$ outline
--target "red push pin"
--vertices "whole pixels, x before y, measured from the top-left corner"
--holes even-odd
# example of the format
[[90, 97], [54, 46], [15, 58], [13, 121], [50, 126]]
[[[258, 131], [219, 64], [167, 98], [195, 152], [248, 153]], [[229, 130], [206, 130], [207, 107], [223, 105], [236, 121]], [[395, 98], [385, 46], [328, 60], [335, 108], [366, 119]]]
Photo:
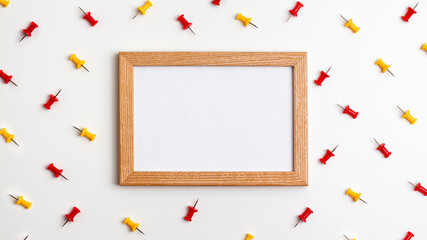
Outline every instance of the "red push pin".
[[90, 11], [86, 13], [80, 6], [79, 8], [82, 12], [84, 15], [83, 19], [87, 20], [91, 25], [92, 27], [96, 25], [98, 22], [98, 20], [96, 20], [91, 16], [91, 12]]
[[416, 185], [413, 183], [408, 181], [410, 184], [414, 186], [414, 191], [417, 191], [421, 193], [425, 196], [427, 196], [427, 189], [422, 186], [421, 187], [421, 183], [416, 184]]
[[374, 138], [375, 141], [378, 145], [377, 150], [378, 150], [383, 154], [385, 158], [388, 158], [391, 154], [392, 153], [385, 148], [385, 143], [379, 144], [377, 140]]
[[323, 164], [327, 164], [326, 163], [331, 157], [336, 156], [333, 153], [339, 145], [337, 145], [331, 152], [328, 148], [325, 154], [320, 160]]
[[212, 3], [219, 6], [220, 5], [220, 1], [222, 0], [213, 0]]
[[44, 104], [44, 107], [49, 110], [50, 110], [52, 105], [59, 100], [58, 99], [57, 97], [62, 90], [62, 89], [58, 91], [58, 92], [55, 96], [51, 94], [50, 93], [50, 97], [48, 101], [46, 101], [48, 102]]
[[73, 207], [72, 211], [68, 214], [67, 214], [64, 216], [68, 219], [67, 220], [62, 226], [63, 228], [69, 221], [74, 222], [74, 218], [79, 212], [80, 214], [80, 210], [76, 207]]
[[338, 104], [337, 105], [343, 109], [343, 114], [347, 114], [354, 118], [355, 119], [356, 119], [359, 113], [353, 110], [348, 106], [350, 105], [347, 105], [344, 109], [344, 107]]
[[191, 30], [192, 23], [188, 22], [185, 18], [183, 13], [182, 15], [181, 15], [176, 19], [181, 22], [182, 25], [184, 30], [188, 29], [195, 35], [196, 35], [192, 29]]
[[25, 37], [29, 36], [30, 37], [32, 36], [32, 32], [35, 31], [33, 30], [39, 26], [34, 22], [31, 22], [28, 28], [23, 30], [23, 32], [26, 34], [21, 38], [20, 43]]
[[402, 240], [409, 240], [413, 238], [414, 236], [414, 234], [408, 231], [406, 237]]
[[300, 215], [299, 216], [298, 215], [299, 219], [295, 226], [294, 225], [294, 229], [301, 221], [306, 222], [306, 220], [313, 212], [308, 206], [305, 211]]
[[196, 202], [195, 202], [194, 206], [188, 206], [188, 212], [186, 216], [183, 218], [188, 221], [192, 221], [192, 218], [195, 212], [198, 212], [198, 209], [195, 208], [199, 200], [198, 198]]
[[415, 8], [408, 7], [407, 11], [405, 15], [401, 17], [403, 21], [408, 22], [409, 20], [412, 16], [412, 15], [418, 13], [415, 10], [416, 7], [418, 6], [419, 2], [413, 7]]
[[319, 78], [316, 80], [313, 81], [319, 86], [321, 86], [322, 83], [325, 79], [330, 77], [327, 73], [329, 72], [332, 67], [331, 65], [328, 70], [327, 69], [326, 73], [323, 71], [321, 71]]
[[61, 176], [68, 181], [68, 177], [67, 179], [63, 174], [62, 176], [63, 169], [59, 169], [55, 167], [53, 163], [52, 163], [46, 168], [49, 170], [54, 174], [57, 179], [60, 175]]
[[0, 70], [0, 76], [4, 81], [7, 85], [10, 82], [16, 86], [17, 87], [19, 86], [11, 80], [13, 77], [12, 75], [8, 75], [2, 70]]
[[301, 2], [297, 1], [296, 5], [295, 6], [292, 10], [289, 10], [290, 14], [286, 22], [290, 21], [289, 20], [292, 16], [297, 17], [298, 15], [299, 10], [304, 6]]

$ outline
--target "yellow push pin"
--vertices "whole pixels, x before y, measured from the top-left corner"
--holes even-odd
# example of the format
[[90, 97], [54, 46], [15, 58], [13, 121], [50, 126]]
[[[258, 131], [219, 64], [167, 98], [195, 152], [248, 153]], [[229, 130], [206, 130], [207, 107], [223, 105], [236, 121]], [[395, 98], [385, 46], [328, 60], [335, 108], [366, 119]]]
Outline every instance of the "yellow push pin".
[[0, 0], [0, 4], [4, 6], [5, 8], [8, 7], [8, 6], [10, 2], [9, 0]]
[[360, 29], [360, 27], [358, 27], [353, 23], [352, 19], [350, 19], [348, 20], [341, 15], [340, 15], [346, 22], [344, 26], [349, 28], [355, 33], [357, 33]]
[[344, 234], [342, 235], [348, 240], [357, 240], [355, 238], [351, 239], [349, 238]]
[[247, 233], [245, 240], [251, 240], [255, 237], [249, 233]]
[[124, 224], [126, 224], [130, 227], [132, 232], [135, 232], [133, 231], [137, 230], [144, 235], [146, 235], [138, 228], [140, 224], [138, 223], [136, 223], [131, 220], [130, 219], [129, 217], [124, 220]]
[[427, 52], [427, 44], [425, 43], [424, 43], [421, 48], [423, 50]]
[[20, 145], [14, 140], [15, 136], [16, 135], [13, 135], [7, 132], [5, 128], [4, 128], [0, 130], [0, 135], [1, 135], [5, 138], [7, 143], [13, 142], [18, 146]]
[[148, 8], [152, 7], [153, 6], [152, 2], [151, 2], [148, 0], [143, 6], [136, 8], [140, 11], [131, 19], [135, 19], [139, 14], [140, 12], [142, 15], [146, 15], [145, 14]]
[[255, 27], [258, 28], [258, 27], [251, 22], [252, 18], [248, 18], [244, 16], [240, 13], [239, 13], [236, 18], [236, 19], [241, 21], [244, 25], [245, 27], [249, 25], [250, 24]]
[[10, 194], [9, 194], [13, 199], [17, 200], [16, 204], [19, 205], [20, 205], [28, 209], [30, 209], [32, 205], [32, 203], [31, 202], [27, 202], [26, 199], [25, 201], [21, 195], [19, 198], [17, 198], [14, 196]]
[[360, 199], [361, 193], [357, 193], [351, 190], [351, 188], [349, 188], [346, 192], [346, 194], [352, 197], [355, 203], [356, 202], [359, 200], [359, 199], [366, 204], [368, 203], [365, 201], [361, 198]]
[[382, 72], [383, 73], [387, 71], [394, 77], [396, 76], [389, 70], [390, 65], [385, 64], [382, 60], [381, 58], [376, 61], [376, 65], [377, 65], [381, 68]]
[[82, 130], [74, 126], [73, 127], [82, 133], [79, 135], [87, 138], [91, 141], [93, 141], [95, 139], [96, 135], [97, 134], [93, 134], [88, 131], [87, 132], [87, 128], [85, 128]]
[[406, 111], [406, 112], [402, 110], [399, 106], [397, 106], [403, 114], [402, 117], [403, 118], [410, 122], [412, 124], [416, 124], [414, 123], [418, 120], [416, 119], [411, 115], [409, 110]]
[[80, 60], [80, 59], [76, 57], [76, 54], [73, 54], [70, 58], [70, 60], [74, 62], [76, 65], [77, 69], [80, 69], [82, 67], [87, 71], [89, 72], [89, 70], [84, 66], [85, 62], [84, 60]]

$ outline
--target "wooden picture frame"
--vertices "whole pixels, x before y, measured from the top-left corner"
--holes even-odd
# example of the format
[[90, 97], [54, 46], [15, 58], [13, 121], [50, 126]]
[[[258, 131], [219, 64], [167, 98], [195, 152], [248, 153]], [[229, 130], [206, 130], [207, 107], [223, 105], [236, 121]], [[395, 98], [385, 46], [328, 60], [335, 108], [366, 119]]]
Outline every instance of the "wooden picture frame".
[[[133, 185], [184, 186], [274, 186], [308, 186], [308, 161], [307, 116], [307, 53], [303, 52], [119, 52], [119, 117], [120, 141], [120, 185]], [[183, 172], [161, 171], [146, 171], [142, 172], [134, 170], [134, 66], [276, 66], [293, 68], [293, 171], [219, 172]]]

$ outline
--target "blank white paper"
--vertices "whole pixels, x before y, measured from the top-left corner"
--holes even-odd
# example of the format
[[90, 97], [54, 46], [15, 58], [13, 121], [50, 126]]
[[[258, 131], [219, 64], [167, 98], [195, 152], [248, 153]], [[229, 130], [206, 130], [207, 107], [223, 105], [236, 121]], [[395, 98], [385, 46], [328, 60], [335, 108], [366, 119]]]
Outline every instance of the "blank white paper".
[[293, 84], [291, 67], [257, 67], [203, 66], [165, 66], [159, 67], [146, 66], [134, 68], [134, 129], [135, 171], [293, 171]]

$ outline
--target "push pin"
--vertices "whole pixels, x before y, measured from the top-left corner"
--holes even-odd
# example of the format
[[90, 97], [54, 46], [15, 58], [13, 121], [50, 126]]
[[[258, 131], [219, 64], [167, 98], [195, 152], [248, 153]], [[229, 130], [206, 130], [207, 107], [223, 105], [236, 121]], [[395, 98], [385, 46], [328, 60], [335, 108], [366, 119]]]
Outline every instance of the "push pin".
[[192, 29], [191, 30], [192, 23], [188, 22], [185, 18], [183, 13], [182, 15], [180, 15], [177, 19], [182, 25], [184, 30], [188, 29], [195, 35], [196, 35]]
[[239, 13], [236, 18], [236, 19], [241, 21], [244, 25], [246, 27], [250, 24], [255, 27], [258, 28], [256, 25], [251, 22], [252, 18], [248, 18], [244, 16], [240, 13]]
[[421, 48], [423, 50], [427, 52], [427, 44], [425, 43], [424, 43]]
[[407, 11], [405, 15], [401, 17], [403, 21], [408, 22], [409, 20], [412, 16], [412, 15], [418, 13], [415, 10], [419, 3], [419, 2], [413, 7], [415, 8], [408, 7]]
[[348, 20], [341, 15], [340, 15], [346, 22], [344, 26], [349, 28], [355, 33], [357, 33], [360, 29], [360, 27], [358, 27], [353, 23], [352, 19], [350, 19]]
[[379, 143], [374, 137], [374, 140], [377, 144], [378, 145], [377, 150], [378, 150], [383, 154], [385, 158], [388, 158], [391, 154], [392, 153], [385, 148], [385, 143], [379, 144]]
[[27, 240], [28, 236], [29, 238], [29, 233], [24, 239], [25, 240]]
[[8, 75], [2, 70], [0, 70], [0, 76], [4, 81], [7, 85], [10, 82], [16, 86], [17, 88], [18, 86], [18, 85], [10, 79], [14, 78], [13, 77], [12, 75]]
[[323, 164], [327, 164], [326, 163], [331, 157], [336, 156], [333, 153], [339, 145], [337, 145], [331, 152], [328, 148], [325, 154], [320, 160]]
[[133, 232], [136, 230], [137, 230], [144, 235], [146, 235], [138, 228], [140, 224], [138, 223], [136, 223], [130, 220], [129, 216], [128, 219], [127, 217], [124, 221], [124, 224], [128, 225], [131, 229], [132, 233]]
[[309, 208], [307, 207], [305, 211], [300, 215], [298, 216], [299, 218], [298, 222], [294, 225], [294, 229], [301, 221], [306, 222], [306, 219], [314, 212]]
[[1, 135], [5, 138], [7, 143], [10, 143], [11, 141], [15, 143], [18, 147], [20, 145], [14, 140], [15, 136], [16, 135], [13, 135], [7, 132], [5, 128], [2, 128], [0, 131], [0, 135]]
[[10, 196], [17, 201], [16, 204], [19, 205], [20, 205], [26, 208], [26, 209], [30, 209], [32, 205], [32, 202], [29, 202], [23, 199], [23, 197], [21, 196], [18, 198], [10, 194], [8, 195]]
[[325, 79], [331, 77], [328, 74], [328, 73], [332, 67], [331, 65], [328, 70], [327, 69], [326, 73], [323, 71], [321, 71], [319, 78], [316, 80], [313, 81], [319, 86], [321, 86], [323, 82]]
[[86, 13], [80, 6], [79, 8], [84, 15], [83, 19], [87, 20], [91, 25], [92, 27], [96, 25], [98, 22], [98, 20], [96, 20], [91, 16], [91, 12], [90, 11]]
[[69, 221], [74, 222], [74, 218], [79, 212], [80, 214], [80, 210], [76, 207], [73, 207], [72, 211], [68, 214], [65, 215], [66, 219], [67, 218], [66, 222], [61, 226], [64, 227]]
[[62, 175], [63, 169], [59, 169], [55, 167], [53, 163], [52, 163], [46, 168], [49, 170], [54, 174], [57, 179], [60, 176], [64, 178], [64, 179], [68, 181], [68, 177], [67, 179], [63, 174]]
[[149, 1], [149, 0], [142, 6], [137, 8], [139, 12], [132, 18], [132, 20], [136, 18], [140, 13], [143, 15], [145, 15], [146, 12], [148, 8], [149, 8], [153, 6], [152, 2]]
[[4, 6], [5, 8], [8, 7], [8, 6], [10, 2], [9, 0], [0, 0], [0, 4]]
[[48, 101], [46, 101], [48, 102], [44, 104], [44, 107], [49, 110], [50, 110], [52, 105], [59, 100], [58, 99], [57, 97], [62, 90], [63, 89], [60, 89], [55, 96], [51, 94], [50, 93], [50, 97]]
[[414, 123], [418, 120], [416, 119], [411, 115], [409, 110], [406, 111], [406, 112], [402, 110], [399, 106], [397, 106], [403, 114], [402, 117], [403, 118], [410, 122], [412, 124], [416, 124]]
[[82, 133], [79, 135], [87, 138], [91, 141], [93, 141], [95, 139], [96, 135], [97, 134], [93, 134], [87, 131], [87, 128], [85, 128], [82, 130], [74, 126], [73, 127]]
[[390, 65], [385, 64], [382, 60], [381, 58], [376, 61], [376, 65], [378, 65], [381, 69], [382, 73], [386, 72], [387, 70], [394, 78], [395, 76], [389, 69]]
[[427, 189], [422, 186], [421, 187], [421, 183], [417, 183], [416, 185], [413, 183], [408, 181], [410, 184], [414, 186], [414, 191], [417, 191], [421, 193], [425, 196], [427, 196]]
[[255, 237], [249, 233], [248, 232], [245, 238], [245, 240], [251, 240]]
[[188, 212], [186, 216], [183, 218], [188, 221], [192, 221], [192, 218], [195, 212], [198, 212], [198, 209], [196, 209], [196, 206], [199, 200], [198, 198], [197, 200], [194, 205], [195, 206], [188, 206]]
[[348, 106], [350, 105], [347, 105], [344, 109], [344, 107], [338, 104], [337, 105], [343, 109], [343, 114], [347, 114], [354, 118], [355, 119], [356, 119], [359, 113], [353, 110]]
[[76, 57], [76, 54], [73, 54], [70, 58], [70, 60], [76, 64], [77, 69], [80, 69], [82, 67], [88, 72], [90, 71], [84, 66], [85, 62], [84, 60], [80, 60], [80, 59]]
[[220, 1], [222, 0], [214, 0], [211, 2], [215, 5], [219, 5], [218, 6], [220, 5]]
[[356, 201], [360, 200], [366, 204], [368, 203], [361, 198], [359, 197], [363, 194], [359, 193], [357, 193], [351, 190], [351, 188], [349, 188], [346, 192], [346, 194], [353, 198], [354, 202], [358, 202]]
[[294, 8], [290, 10], [289, 11], [290, 14], [289, 17], [288, 17], [286, 22], [288, 22], [292, 16], [297, 17], [298, 17], [298, 13], [300, 9], [304, 6], [301, 2], [297, 1], [297, 2]]
[[21, 38], [20, 43], [25, 37], [29, 36], [27, 37], [31, 37], [32, 36], [32, 32], [35, 31], [33, 30], [39, 26], [34, 22], [31, 22], [28, 28], [23, 30], [24, 34], [25, 35]]
[[403, 240], [409, 240], [413, 238], [414, 236], [414, 234], [408, 231], [407, 234]]
[[348, 240], [357, 240], [355, 238], [351, 239], [344, 234], [342, 235]]

